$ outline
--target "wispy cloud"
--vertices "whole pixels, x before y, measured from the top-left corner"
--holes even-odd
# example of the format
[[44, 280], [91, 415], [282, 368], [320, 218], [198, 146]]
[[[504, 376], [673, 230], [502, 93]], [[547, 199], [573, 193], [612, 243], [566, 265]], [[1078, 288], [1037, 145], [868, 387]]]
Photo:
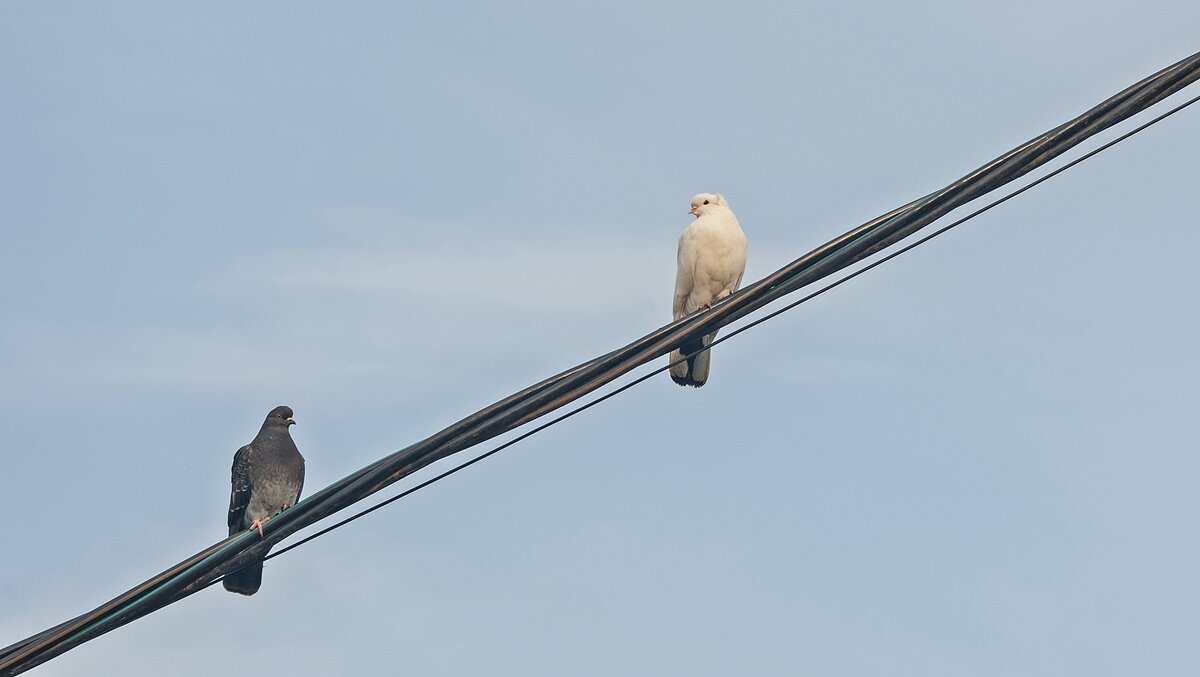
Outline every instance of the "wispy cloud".
[[669, 309], [670, 285], [674, 270], [674, 247], [662, 251], [647, 242], [601, 243], [587, 239], [552, 242], [477, 241], [450, 246], [372, 248], [368, 246], [287, 251], [233, 262], [228, 269], [201, 284], [204, 290], [217, 293], [267, 293], [279, 291], [344, 295], [350, 301], [387, 296], [440, 310], [466, 307], [511, 310], [550, 310], [590, 317], [598, 313], [625, 312], [633, 305], [648, 303]]
[[66, 335], [49, 327], [27, 327], [6, 337], [10, 358], [4, 368], [11, 382], [21, 384], [24, 388], [7, 390], [8, 394], [26, 396], [39, 390], [78, 390], [86, 393], [113, 388], [168, 385], [188, 387], [227, 386], [249, 386], [266, 383], [283, 386], [301, 381], [359, 373], [369, 368], [367, 363], [343, 356], [326, 355], [317, 359], [300, 345], [268, 346], [236, 335], [155, 326], [151, 327], [109, 328], [84, 335]]
[[201, 279], [179, 281], [181, 300], [177, 306], [152, 313], [137, 304], [91, 325], [59, 325], [51, 318], [4, 328], [5, 359], [0, 368], [11, 382], [23, 384], [22, 398], [39, 392], [92, 393], [130, 388], [179, 387], [295, 387], [302, 383], [329, 383], [369, 372], [422, 380], [462, 359], [494, 364], [503, 355], [545, 354], [544, 337], [552, 336], [559, 351], [553, 362], [581, 359], [613, 342], [630, 339], [668, 319], [673, 253], [644, 242], [601, 242], [589, 236], [552, 242], [471, 241], [457, 245], [411, 248], [390, 245], [374, 249], [359, 245], [299, 248], [231, 260]]

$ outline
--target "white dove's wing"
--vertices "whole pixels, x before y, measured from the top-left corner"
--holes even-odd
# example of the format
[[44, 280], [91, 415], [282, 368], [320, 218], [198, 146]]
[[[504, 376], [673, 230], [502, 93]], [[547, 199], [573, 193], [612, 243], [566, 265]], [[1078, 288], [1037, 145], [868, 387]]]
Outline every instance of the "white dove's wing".
[[694, 288], [694, 273], [698, 253], [695, 246], [695, 240], [690, 229], [686, 229], [679, 239], [677, 255], [677, 274], [672, 309], [673, 319], [677, 320], [692, 312], [686, 308], [686, 303]]

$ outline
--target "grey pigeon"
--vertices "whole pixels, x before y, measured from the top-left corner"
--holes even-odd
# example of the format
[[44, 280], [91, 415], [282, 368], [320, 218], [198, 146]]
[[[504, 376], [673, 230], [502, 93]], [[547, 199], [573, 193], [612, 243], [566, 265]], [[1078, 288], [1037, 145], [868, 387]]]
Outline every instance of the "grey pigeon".
[[[295, 422], [292, 409], [286, 406], [278, 406], [268, 414], [260, 430], [251, 443], [239, 449], [234, 457], [232, 468], [232, 487], [228, 517], [229, 536], [247, 529], [257, 529], [262, 536], [262, 524], [299, 500], [304, 478], [304, 460], [291, 438], [289, 429]], [[246, 595], [253, 595], [261, 585], [263, 562], [259, 561], [249, 566], [226, 575], [222, 582], [226, 590]]]
[[[678, 265], [673, 304], [673, 319], [678, 320], [693, 313], [710, 308], [712, 304], [732, 294], [740, 285], [747, 260], [747, 240], [727, 202], [720, 194], [701, 193], [692, 198], [690, 214], [697, 217], [684, 231], [679, 240], [677, 257]], [[705, 350], [670, 368], [671, 379], [679, 385], [701, 387], [708, 380], [711, 351]], [[669, 356], [671, 363], [679, 360], [686, 354], [696, 353], [711, 344], [716, 336], [715, 332], [683, 344]]]

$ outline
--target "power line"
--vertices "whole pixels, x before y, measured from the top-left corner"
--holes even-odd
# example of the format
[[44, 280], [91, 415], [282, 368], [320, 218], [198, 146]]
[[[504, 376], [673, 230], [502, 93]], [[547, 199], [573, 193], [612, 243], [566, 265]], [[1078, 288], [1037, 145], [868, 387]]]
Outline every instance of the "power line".
[[[322, 489], [269, 521], [261, 539], [244, 532], [219, 542], [89, 612], [0, 651], [0, 672], [13, 673], [31, 668], [82, 643], [205, 588], [221, 576], [261, 558], [282, 539], [366, 497], [436, 461], [514, 429], [582, 397], [680, 345], [741, 319], [783, 296], [833, 274], [914, 233], [949, 212], [1036, 169], [1090, 137], [1138, 113], [1200, 79], [1200, 54], [1196, 54], [1133, 84], [1074, 119], [1028, 141], [946, 187], [881, 216], [821, 246], [706, 311], [672, 322], [621, 348], [560, 373], [481, 410]], [[602, 397], [581, 407], [580, 411], [608, 398]]]

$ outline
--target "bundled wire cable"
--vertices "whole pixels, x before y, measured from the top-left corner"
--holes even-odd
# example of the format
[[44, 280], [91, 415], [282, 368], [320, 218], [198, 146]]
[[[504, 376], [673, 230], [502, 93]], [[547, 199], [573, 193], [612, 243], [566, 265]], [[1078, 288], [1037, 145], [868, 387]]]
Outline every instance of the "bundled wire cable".
[[826, 277], [912, 235], [945, 214], [1032, 171], [1090, 137], [1142, 111], [1200, 79], [1200, 54], [1196, 54], [1136, 83], [1078, 117], [1031, 140], [942, 189], [881, 216], [825, 244], [714, 306], [711, 310], [675, 321], [621, 348], [556, 375], [481, 410], [423, 440], [390, 455], [330, 485], [266, 522], [262, 539], [255, 530], [239, 533], [211, 546], [93, 610], [0, 650], [0, 674], [17, 674], [38, 665], [78, 645], [205, 588], [226, 573], [235, 571], [263, 557], [269, 548], [291, 534], [357, 502], [436, 461], [514, 429], [578, 399], [643, 364], [666, 355], [676, 347], [741, 318], [786, 295]]

